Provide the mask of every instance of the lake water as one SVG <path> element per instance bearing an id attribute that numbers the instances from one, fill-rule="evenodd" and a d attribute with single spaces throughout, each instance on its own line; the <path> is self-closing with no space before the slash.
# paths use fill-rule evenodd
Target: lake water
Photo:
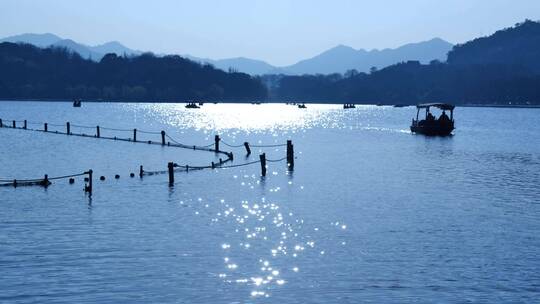
<path id="1" fill-rule="evenodd" d="M 213 153 L 174 148 L 2 128 L 0 132 L 0 178 L 34 178 L 79 173 L 92 168 L 95 176 L 106 176 L 105 182 L 94 179 L 94 192 L 91 198 L 83 192 L 82 176 L 72 186 L 65 180 L 54 181 L 50 187 L 0 187 L 0 303 L 277 303 L 536 302 L 540 296 L 540 109 L 456 108 L 456 135 L 448 138 L 427 138 L 407 131 L 416 109 L 368 106 L 345 110 L 336 105 L 310 105 L 304 110 L 288 105 L 206 105 L 196 110 L 185 109 L 183 104 L 136 104 L 84 103 L 82 108 L 73 108 L 69 103 L 0 102 L 0 119 L 50 123 L 49 130 L 63 131 L 66 120 L 73 124 L 154 131 L 166 130 L 174 139 L 187 144 L 209 145 L 218 133 L 226 144 L 282 144 L 292 139 L 296 156 L 294 172 L 288 174 L 285 162 L 268 163 L 268 176 L 260 178 L 260 164 L 234 168 L 177 173 L 175 186 L 169 188 L 166 174 L 131 178 L 142 164 L 146 170 L 165 170 L 169 161 L 205 166 L 220 158 Z M 248 158 L 243 147 L 233 148 L 222 145 L 222 149 L 235 152 L 234 165 L 254 161 L 264 151 L 270 160 L 285 157 L 284 147 L 255 148 Z M 102 135 L 131 137 L 129 132 L 101 130 Z M 139 134 L 138 139 L 159 141 L 159 135 Z M 72 131 L 93 134 L 94 130 L 72 127 Z"/>

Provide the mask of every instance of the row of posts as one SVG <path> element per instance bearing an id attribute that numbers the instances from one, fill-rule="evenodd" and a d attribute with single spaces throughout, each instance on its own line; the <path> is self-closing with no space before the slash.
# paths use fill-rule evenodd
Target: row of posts
<path id="1" fill-rule="evenodd" d="M 287 140 L 286 151 L 286 157 L 288 170 L 292 171 L 294 168 L 294 147 L 291 140 Z M 261 167 L 261 175 L 266 177 L 266 154 L 264 153 L 259 156 Z M 174 185 L 174 163 L 170 162 L 169 161 L 168 166 L 169 184 Z M 89 183 L 84 187 L 86 192 L 92 193 L 92 170 L 85 172 L 88 176 Z M 219 135 L 215 135 L 214 151 L 217 153 L 221 151 L 219 149 L 220 139 Z M 66 135 L 72 135 L 70 122 L 66 122 Z M 252 153 L 248 142 L 243 142 L 248 156 Z M 162 145 L 166 145 L 165 139 L 166 135 L 165 131 L 161 131 L 161 141 Z M 100 127 L 96 125 L 96 137 L 101 138 Z M 133 141 L 137 142 L 137 129 L 133 129 Z M 142 178 L 143 174 L 143 166 L 140 166 L 139 176 Z M 44 122 L 44 132 L 48 132 L 48 124 Z M 48 185 L 49 184 L 47 176 L 45 174 L 44 185 Z M 27 129 L 27 122 L 25 119 L 24 122 L 23 129 Z M 16 129 L 16 121 L 12 121 L 12 127 Z M 2 119 L 0 119 L 0 127 L 3 127 Z M 212 161 L 212 168 L 215 168 L 215 165 Z M 16 180 L 14 180 L 15 187 L 17 184 Z M 228 155 L 232 159 L 232 153 Z M 220 158 L 220 165 L 222 162 Z"/>
<path id="2" fill-rule="evenodd" d="M 291 171 L 294 169 L 294 147 L 291 140 L 287 141 L 286 157 L 288 170 Z M 266 176 L 267 170 L 267 164 L 266 153 L 259 154 L 259 160 L 261 168 L 261 176 Z M 169 185 L 172 186 L 174 185 L 174 170 L 175 164 L 172 162 L 168 162 L 168 173 Z M 219 143 L 220 139 L 217 134 L 215 137 L 215 152 L 219 152 Z M 245 142 L 244 145 L 246 149 L 247 155 L 251 154 L 249 143 Z M 140 170 L 140 176 L 142 179 L 143 173 L 143 168 L 141 165 Z M 216 168 L 216 164 L 212 161 L 212 169 Z M 221 164 L 224 162 L 220 159 L 219 163 Z M 232 158 L 232 152 L 229 156 Z M 188 170 L 188 166 L 186 166 L 186 170 Z"/>
<path id="3" fill-rule="evenodd" d="M 23 129 L 27 129 L 27 120 L 24 120 L 23 123 L 23 127 L 22 127 Z M 16 128 L 16 122 L 14 119 L 12 122 L 12 128 Z M 0 118 L 0 128 L 3 127 L 4 127 L 3 122 L 2 118 L 1 120 Z"/>
<path id="4" fill-rule="evenodd" d="M 294 168 L 294 156 L 292 141 L 288 139 L 287 144 L 287 162 L 290 170 Z M 215 135 L 215 141 L 214 148 L 215 152 L 219 152 L 220 144 L 220 140 L 221 140 L 219 135 Z M 166 146 L 166 132 L 161 130 L 161 144 Z M 66 122 L 66 135 L 72 135 L 71 130 L 71 126 L 70 122 Z M 244 142 L 244 146 L 246 150 L 247 155 L 251 155 L 251 150 L 248 142 Z M 100 126 L 96 126 L 96 137 L 101 138 Z M 133 141 L 136 142 L 137 140 L 137 129 L 133 129 Z M 48 124 L 44 123 L 43 131 L 48 133 Z M 27 129 L 27 120 L 23 120 L 23 129 Z M 16 128 L 16 122 L 14 119 L 12 122 L 12 128 Z M 2 119 L 0 119 L 0 127 L 3 127 Z"/>
<path id="5" fill-rule="evenodd" d="M 162 146 L 167 144 L 165 139 L 166 137 L 166 133 L 165 131 L 161 131 L 161 142 Z M 70 122 L 66 122 L 66 134 L 68 135 L 72 135 L 71 130 L 71 126 Z M 101 138 L 100 126 L 96 126 L 96 135 L 94 135 L 98 138 Z M 137 140 L 137 129 L 133 129 L 133 141 L 136 142 Z M 48 132 L 48 123 L 44 123 L 43 130 L 44 132 Z M 27 129 L 27 120 L 24 120 L 22 129 Z M 12 122 L 12 128 L 17 128 L 15 119 Z M 0 119 L 0 128 L 4 126 L 3 123 L 2 119 Z M 219 140 L 219 136 L 216 135 L 217 140 Z M 219 144 L 217 146 L 219 149 Z"/>

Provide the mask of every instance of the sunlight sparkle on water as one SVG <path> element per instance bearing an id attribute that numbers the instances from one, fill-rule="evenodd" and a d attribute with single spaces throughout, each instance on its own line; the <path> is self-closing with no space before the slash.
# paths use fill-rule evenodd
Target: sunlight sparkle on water
<path id="1" fill-rule="evenodd" d="M 280 104 L 265 104 L 254 106 L 250 104 L 206 104 L 199 109 L 194 110 L 185 108 L 185 104 L 179 103 L 177 104 L 144 104 L 138 106 L 146 108 L 150 115 L 162 117 L 166 119 L 167 123 L 176 127 L 194 127 L 201 130 L 212 130 L 235 129 L 247 131 L 253 131 L 277 129 L 300 129 L 308 128 L 315 124 L 326 123 L 330 126 L 334 124 L 336 120 L 331 116 L 340 113 L 341 105 L 310 105 L 308 109 L 299 109 L 295 106 Z"/>

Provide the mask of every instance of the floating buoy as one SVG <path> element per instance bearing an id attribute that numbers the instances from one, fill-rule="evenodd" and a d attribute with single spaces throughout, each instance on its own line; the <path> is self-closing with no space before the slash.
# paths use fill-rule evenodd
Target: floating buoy
<path id="1" fill-rule="evenodd" d="M 130 173 L 130 177 L 132 178 L 136 176 L 135 175 L 134 173 Z"/>
<path id="2" fill-rule="evenodd" d="M 115 179 L 119 179 L 120 177 L 120 175 L 116 174 L 115 177 Z"/>
<path id="3" fill-rule="evenodd" d="M 69 180 L 69 184 L 74 184 L 75 180 L 74 178 L 70 178 Z"/>
<path id="4" fill-rule="evenodd" d="M 104 181 L 105 180 L 105 176 L 101 176 L 100 179 L 102 181 Z"/>

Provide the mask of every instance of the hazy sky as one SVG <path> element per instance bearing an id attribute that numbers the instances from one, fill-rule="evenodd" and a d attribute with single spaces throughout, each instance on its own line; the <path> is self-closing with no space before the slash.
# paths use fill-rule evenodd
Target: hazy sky
<path id="1" fill-rule="evenodd" d="M 368 49 L 394 47 L 410 42 L 415 42 L 440 37 L 454 43 L 489 34 L 499 29 L 527 19 L 540 20 L 540 0 L 304 0 L 151 0 L 32 0 L 0 0 L 0 37 L 29 32 L 38 33 L 49 32 L 87 44 L 93 45 L 116 39 L 131 48 L 162 53 L 188 54 L 216 59 L 241 56 L 264 60 L 276 65 L 285 65 L 310 57 L 339 44 Z"/>

